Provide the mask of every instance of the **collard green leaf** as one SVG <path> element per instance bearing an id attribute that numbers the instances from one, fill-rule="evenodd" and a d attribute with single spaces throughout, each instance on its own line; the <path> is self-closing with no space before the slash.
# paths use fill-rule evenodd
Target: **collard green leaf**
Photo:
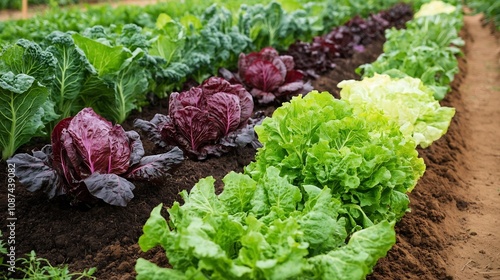
<path id="1" fill-rule="evenodd" d="M 145 93 L 149 85 L 147 73 L 145 69 L 138 61 L 144 56 L 144 51 L 138 48 L 133 53 L 121 46 L 112 47 L 78 34 L 73 34 L 72 37 L 78 47 L 82 49 L 89 61 L 96 70 L 97 75 L 88 75 L 80 94 L 86 106 L 91 106 L 100 114 L 118 123 L 122 123 L 133 109 L 137 109 L 145 104 L 146 97 Z"/>
<path id="2" fill-rule="evenodd" d="M 75 32 L 72 36 L 75 43 L 85 54 L 91 65 L 93 65 L 101 77 L 102 76 L 119 71 L 125 61 L 132 56 L 131 53 L 124 52 L 122 46 L 111 47 L 96 41 L 92 39 L 87 38 Z"/>
<path id="3" fill-rule="evenodd" d="M 46 40 L 49 45 L 46 50 L 51 53 L 58 60 L 55 69 L 55 78 L 52 84 L 51 99 L 56 105 L 56 112 L 60 115 L 60 119 L 68 117 L 83 108 L 83 104 L 79 104 L 79 95 L 84 83 L 86 73 L 91 73 L 93 69 L 82 51 L 76 47 L 71 35 L 67 33 L 63 33 L 59 31 L 55 31 L 48 36 Z"/>
<path id="4" fill-rule="evenodd" d="M 8 72 L 0 75 L 0 145 L 2 152 L 2 157 L 4 160 L 12 156 L 21 145 L 26 143 L 33 137 L 37 135 L 42 135 L 42 130 L 44 127 L 42 120 L 44 113 L 43 107 L 48 98 L 48 93 L 47 89 L 39 84 L 33 77 L 23 74 L 16 74 Z"/>
<path id="5" fill-rule="evenodd" d="M 10 71 L 17 75 L 18 74 L 25 74 L 33 77 L 44 86 L 49 86 L 53 82 L 55 69 L 57 61 L 51 53 L 43 50 L 37 43 L 24 39 L 20 39 L 14 44 L 10 45 L 5 48 L 0 56 L 0 71 L 5 73 Z"/>

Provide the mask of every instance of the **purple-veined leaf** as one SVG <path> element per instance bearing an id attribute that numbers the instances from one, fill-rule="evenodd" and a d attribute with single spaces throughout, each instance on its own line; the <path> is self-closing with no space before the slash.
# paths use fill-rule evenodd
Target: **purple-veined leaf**
<path id="1" fill-rule="evenodd" d="M 211 114 L 213 120 L 217 125 L 221 134 L 219 135 L 226 135 L 230 132 L 238 128 L 240 124 L 241 109 L 239 104 L 239 100 L 238 96 L 230 94 L 223 92 L 219 92 L 207 97 L 207 109 Z"/>
<path id="2" fill-rule="evenodd" d="M 273 63 L 268 61 L 261 60 L 252 64 L 246 69 L 245 73 L 244 78 L 246 82 L 250 87 L 255 88 L 261 89 L 262 91 L 271 92 L 275 90 L 284 82 L 285 78 L 282 74 L 280 70 Z"/>
<path id="3" fill-rule="evenodd" d="M 201 145 L 202 145 L 216 140 L 219 133 L 218 128 L 212 121 L 208 112 L 195 107 L 189 106 L 175 112 L 174 118 L 176 127 L 179 134 L 189 141 L 189 149 L 196 152 Z"/>
<path id="4" fill-rule="evenodd" d="M 138 128 L 145 132 L 149 139 L 161 147 L 165 147 L 167 145 L 162 137 L 161 133 L 162 129 L 167 123 L 171 123 L 170 117 L 162 114 L 156 114 L 151 121 L 141 120 L 143 119 L 138 119 L 134 120 L 134 127 Z"/>

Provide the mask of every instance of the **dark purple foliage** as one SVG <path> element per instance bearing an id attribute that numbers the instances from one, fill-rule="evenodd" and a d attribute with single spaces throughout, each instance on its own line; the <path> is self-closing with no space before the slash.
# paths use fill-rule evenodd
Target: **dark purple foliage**
<path id="1" fill-rule="evenodd" d="M 258 52 L 253 52 L 249 54 L 240 54 L 238 64 L 238 73 L 234 74 L 225 69 L 221 69 L 221 74 L 229 81 L 233 83 L 241 83 L 248 89 L 253 97 L 261 104 L 268 104 L 278 99 L 281 101 L 289 100 L 293 96 L 299 94 L 305 94 L 312 90 L 312 86 L 308 82 L 304 83 L 304 75 L 301 71 L 295 70 L 295 63 L 293 57 L 288 55 L 279 55 L 277 51 L 271 47 L 267 47 Z"/>
<path id="2" fill-rule="evenodd" d="M 384 19 L 390 24 L 390 27 L 394 27 L 398 29 L 404 28 L 407 21 L 411 20 L 413 17 L 413 11 L 411 6 L 407 4 L 403 3 L 398 3 L 400 4 L 397 4 L 389 10 L 380 12 L 379 15 Z"/>
<path id="3" fill-rule="evenodd" d="M 211 77 L 198 86 L 182 93 L 175 92 L 170 95 L 169 102 L 169 116 L 158 114 L 150 121 L 137 119 L 134 123 L 135 126 L 146 132 L 151 140 L 163 147 L 177 145 L 183 149 L 187 154 L 200 160 L 204 159 L 209 155 L 219 156 L 227 152 L 231 146 L 243 146 L 256 140 L 253 131 L 253 126 L 248 127 L 248 122 L 253 112 L 254 105 L 251 94 L 241 85 L 237 84 L 233 85 L 220 77 Z M 237 135 L 246 135 L 250 137 L 237 137 Z M 246 133 L 249 128 L 252 133 Z"/>
<path id="4" fill-rule="evenodd" d="M 376 40 L 383 39 L 385 30 L 391 27 L 402 27 L 406 21 L 410 20 L 413 14 L 411 7 L 407 4 L 399 4 L 386 11 L 371 15 L 366 20 L 356 16 L 344 25 L 334 28 L 327 35 L 314 37 L 312 43 L 306 43 L 298 41 L 291 45 L 286 53 L 294 58 L 296 68 L 301 70 L 310 77 L 316 78 L 321 74 L 334 68 L 335 66 L 335 59 L 351 57 L 354 52 L 364 52 L 365 46 Z"/>
<path id="5" fill-rule="evenodd" d="M 15 164 L 17 175 L 29 191 L 43 190 L 51 198 L 57 195 L 66 194 L 72 197 L 75 203 L 91 203 L 99 199 L 113 205 L 125 206 L 133 197 L 134 185 L 126 179 L 145 180 L 153 180 L 161 178 L 174 164 L 180 163 L 183 159 L 182 151 L 177 147 L 165 154 L 144 157 L 144 150 L 138 133 L 134 131 L 126 131 L 119 125 L 115 125 L 98 115 L 90 108 L 85 108 L 75 116 L 64 119 L 55 126 L 51 136 L 51 145 L 47 145 L 40 151 L 34 151 L 32 156 L 28 154 L 18 154 L 9 159 L 9 163 Z"/>

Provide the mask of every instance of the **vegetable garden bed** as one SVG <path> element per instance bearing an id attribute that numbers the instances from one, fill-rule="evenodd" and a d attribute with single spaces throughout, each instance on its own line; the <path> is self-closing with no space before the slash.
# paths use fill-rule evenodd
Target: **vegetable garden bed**
<path id="1" fill-rule="evenodd" d="M 135 279 L 134 265 L 139 256 L 161 265 L 168 266 L 163 250 L 157 248 L 143 254 L 136 242 L 152 208 L 161 203 L 168 207 L 175 201 L 182 201 L 178 193 L 182 190 L 190 190 L 199 179 L 210 175 L 217 179 L 217 194 L 222 190 L 222 178 L 231 171 L 240 171 L 254 159 L 256 150 L 250 146 L 233 150 L 220 158 L 210 157 L 203 161 L 187 160 L 163 179 L 161 184 L 138 183 L 134 192 L 135 197 L 126 208 L 113 207 L 103 203 L 89 209 L 70 207 L 69 202 L 62 196 L 48 202 L 45 194 L 28 192 L 18 187 L 16 213 L 19 218 L 16 229 L 18 242 L 17 253 L 22 254 L 35 250 L 39 256 L 47 258 L 54 264 L 69 264 L 71 270 L 80 270 L 94 266 L 98 267 L 97 279 Z M 438 230 L 447 215 L 440 211 L 441 205 L 454 205 L 459 210 L 467 210 L 470 204 L 466 197 L 453 193 L 453 187 L 461 181 L 454 172 L 461 163 L 460 154 L 464 152 L 466 123 L 458 113 L 446 135 L 427 149 L 419 149 L 420 156 L 424 158 L 427 168 L 426 172 L 411 195 L 413 212 L 407 215 L 397 224 L 398 242 L 387 258 L 380 262 L 371 278 L 376 279 L 446 279 L 450 277 L 446 267 L 446 257 L 440 253 L 446 246 L 446 236 Z M 337 61 L 335 69 L 321 76 L 312 83 L 315 89 L 328 91 L 338 96 L 337 82 L 349 79 L 360 79 L 353 71 L 361 64 L 373 61 L 382 51 L 382 41 L 375 41 L 363 52 L 355 54 L 353 58 Z M 466 73 L 465 60 L 461 60 L 461 71 L 452 85 L 453 90 L 441 103 L 455 108 L 459 111 L 464 110 L 459 85 Z M 137 118 L 149 120 L 157 113 L 166 110 L 167 104 L 163 101 L 145 108 L 140 112 L 134 112 L 122 126 L 127 130 L 133 129 L 133 121 Z M 146 155 L 165 152 L 143 137 Z M 34 149 L 40 149 L 45 143 L 34 144 L 21 147 L 20 152 L 28 152 Z M 274 110 L 274 106 L 258 106 L 269 117 Z M 0 162 L 0 175 L 6 176 L 7 165 Z M 7 202 L 2 191 L 0 199 Z M 429 196 L 437 200 L 428 200 Z"/>

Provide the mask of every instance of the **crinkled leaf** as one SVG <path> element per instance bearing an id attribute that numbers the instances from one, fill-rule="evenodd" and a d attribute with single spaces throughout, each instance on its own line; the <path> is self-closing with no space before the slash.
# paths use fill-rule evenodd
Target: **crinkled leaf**
<path id="1" fill-rule="evenodd" d="M 23 74 L 14 75 L 11 71 L 0 75 L 0 147 L 2 151 L 2 158 L 6 159 L 14 154 L 17 149 L 23 144 L 27 143 L 31 138 L 38 135 L 42 135 L 42 130 L 44 126 L 42 120 L 44 113 L 43 107 L 48 97 L 48 90 L 35 81 L 33 77 Z"/>
<path id="2" fill-rule="evenodd" d="M 27 190 L 33 192 L 40 190 L 42 190 L 48 194 L 49 198 L 65 193 L 60 184 L 60 178 L 56 170 L 52 167 L 51 160 L 52 155 L 51 146 L 47 145 L 40 151 L 33 151 L 33 156 L 25 153 L 15 155 L 6 161 L 10 165 L 14 165 L 16 170 L 16 175 L 22 185 L 26 186 Z"/>
<path id="3" fill-rule="evenodd" d="M 170 230 L 165 219 L 161 214 L 161 210 L 164 204 L 158 204 L 151 212 L 150 216 L 143 227 L 143 235 L 140 236 L 138 243 L 142 251 L 146 252 L 151 249 L 158 245 L 165 246 L 169 237 Z"/>
<path id="4" fill-rule="evenodd" d="M 249 176 L 233 172 L 231 172 L 223 178 L 224 186 L 224 190 L 219 196 L 220 201 L 224 204 L 227 210 L 228 208 L 229 214 L 234 214 L 238 212 L 246 212 L 251 208 L 250 202 L 253 196 L 256 189 L 256 182 L 249 177 Z"/>
<path id="5" fill-rule="evenodd" d="M 310 264 L 314 265 L 313 269 L 316 278 L 325 279 L 352 280 L 359 279 L 363 279 L 372 272 L 373 267 L 379 258 L 383 257 L 396 241 L 394 228 L 394 224 L 385 221 L 357 232 L 352 235 L 348 244 L 340 249 L 334 250 L 326 254 L 313 257 L 308 260 Z"/>
<path id="6" fill-rule="evenodd" d="M 118 125 L 113 126 L 112 123 L 98 115 L 90 108 L 85 108 L 76 115 L 71 121 L 68 127 L 68 132 L 71 136 L 73 144 L 78 151 L 80 156 L 85 159 L 85 163 L 88 167 L 91 173 L 97 172 L 102 173 L 112 173 L 121 174 L 126 172 L 129 167 L 130 162 L 130 150 L 128 137 L 122 127 Z"/>
<path id="7" fill-rule="evenodd" d="M 6 47 L 1 54 L 0 66 L 1 72 L 12 72 L 15 74 L 25 74 L 33 77 L 45 86 L 49 86 L 53 81 L 57 61 L 51 53 L 43 50 L 37 43 L 24 39 L 19 39 L 16 43 Z"/>
<path id="8" fill-rule="evenodd" d="M 225 210 L 222 203 L 219 200 L 215 194 L 214 184 L 215 180 L 214 178 L 210 176 L 199 180 L 197 184 L 193 187 L 188 195 L 186 191 L 181 192 L 181 196 L 182 196 L 185 202 L 183 208 L 187 211 L 191 211 L 195 214 L 201 217 L 208 215 L 215 215 L 213 214 L 224 212 Z"/>
<path id="9" fill-rule="evenodd" d="M 51 99 L 56 103 L 56 112 L 60 114 L 60 118 L 65 118 L 71 115 L 75 111 L 74 107 L 83 85 L 86 73 L 92 69 L 85 55 L 80 49 L 76 47 L 70 34 L 56 31 L 48 36 L 46 40 L 50 44 L 46 50 L 51 53 L 57 60 L 57 64 L 55 68 L 55 78 L 52 84 L 53 88 L 51 95 Z"/>
<path id="10" fill-rule="evenodd" d="M 105 174 L 93 173 L 88 177 L 82 180 L 91 194 L 109 204 L 117 206 L 126 206 L 129 201 L 134 197 L 132 191 L 135 187 L 132 183 L 126 180 L 126 179 L 115 174 Z"/>
<path id="11" fill-rule="evenodd" d="M 178 147 L 174 147 L 173 149 L 166 153 L 142 157 L 140 161 L 135 165 L 131 167 L 125 177 L 127 178 L 139 180 L 153 180 L 161 178 L 175 165 L 181 163 L 184 159 L 183 152 Z"/>

